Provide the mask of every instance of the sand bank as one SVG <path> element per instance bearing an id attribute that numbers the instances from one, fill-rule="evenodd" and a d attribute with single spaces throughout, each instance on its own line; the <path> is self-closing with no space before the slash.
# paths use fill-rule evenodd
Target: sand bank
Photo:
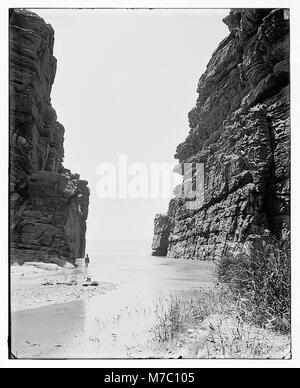
<path id="1" fill-rule="evenodd" d="M 70 265 L 63 268 L 51 263 L 28 263 L 22 266 L 11 266 L 11 312 L 29 309 L 37 307 L 47 306 L 79 300 L 90 298 L 96 295 L 103 294 L 115 288 L 115 284 L 107 282 L 102 282 L 98 279 L 93 278 L 84 268 L 80 268 L 76 269 Z M 99 285 L 95 286 L 85 286 L 87 277 L 91 277 L 92 281 L 96 281 Z"/>

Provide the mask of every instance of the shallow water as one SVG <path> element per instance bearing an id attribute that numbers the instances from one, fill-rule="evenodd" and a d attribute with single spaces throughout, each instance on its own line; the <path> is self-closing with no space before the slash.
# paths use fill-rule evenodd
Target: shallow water
<path id="1" fill-rule="evenodd" d="M 117 285 L 116 289 L 104 295 L 98 295 L 86 301 L 77 301 L 51 306 L 16 312 L 12 314 L 12 351 L 18 358 L 112 358 L 145 357 L 145 344 L 151 340 L 151 328 L 155 323 L 155 311 L 158 305 L 163 305 L 170 294 L 174 295 L 181 290 L 196 287 L 210 287 L 213 283 L 213 262 L 198 262 L 155 257 L 139 254 L 122 254 L 115 255 L 103 254 L 99 255 L 93 254 L 91 262 L 87 275 L 94 280 L 113 282 Z M 76 269 L 71 272 L 72 276 L 80 275 L 84 269 Z M 155 353 L 149 355 L 155 358 Z"/>

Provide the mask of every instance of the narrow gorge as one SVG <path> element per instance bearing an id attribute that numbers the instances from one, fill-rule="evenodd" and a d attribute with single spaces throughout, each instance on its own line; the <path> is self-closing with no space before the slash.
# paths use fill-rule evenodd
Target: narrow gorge
<path id="1" fill-rule="evenodd" d="M 156 216 L 152 249 L 153 255 L 179 258 L 205 260 L 216 259 L 222 255 L 224 251 L 234 249 L 245 241 L 271 235 L 280 240 L 289 240 L 290 220 L 290 164 L 289 47 L 289 10 L 279 9 L 232 9 L 223 22 L 228 26 L 230 33 L 218 46 L 199 81 L 197 91 L 199 95 L 195 106 L 188 115 L 190 129 L 185 141 L 178 146 L 175 157 L 179 162 L 178 172 L 184 163 L 204 163 L 205 168 L 204 185 L 204 202 L 199 209 L 189 209 L 186 205 L 188 200 L 176 196 L 171 200 L 166 214 Z"/>
<path id="2" fill-rule="evenodd" d="M 62 265 L 66 262 L 74 263 L 75 259 L 85 255 L 85 238 L 89 199 L 89 189 L 85 180 L 80 180 L 79 174 L 73 174 L 63 166 L 64 150 L 64 127 L 57 120 L 56 113 L 51 104 L 50 94 L 56 71 L 56 60 L 53 55 L 54 31 L 41 17 L 27 10 L 15 9 L 10 11 L 9 51 L 10 59 L 10 70 L 9 75 L 10 85 L 10 169 L 9 173 L 10 183 L 10 255 L 12 264 L 16 262 L 20 264 L 29 261 L 38 261 L 51 262 Z"/>

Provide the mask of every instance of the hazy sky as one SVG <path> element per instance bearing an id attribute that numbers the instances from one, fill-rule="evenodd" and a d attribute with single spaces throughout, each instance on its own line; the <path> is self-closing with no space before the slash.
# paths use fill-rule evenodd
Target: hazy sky
<path id="1" fill-rule="evenodd" d="M 57 72 L 52 91 L 52 103 L 59 120 L 65 127 L 65 167 L 79 173 L 82 179 L 88 180 L 91 191 L 87 238 L 91 240 L 124 239 L 143 239 L 152 237 L 154 214 L 167 211 L 168 199 L 99 199 L 96 193 L 96 187 L 99 177 L 96 173 L 100 163 L 109 162 L 117 165 L 119 154 L 128 155 L 128 163 L 138 162 L 148 164 L 155 162 L 173 163 L 176 146 L 184 140 L 188 132 L 188 111 L 195 106 L 197 83 L 218 43 L 229 33 L 222 19 L 230 11 L 225 10 L 58 10 L 44 9 L 35 11 L 54 27 L 55 33 L 54 55 L 57 59 Z"/>

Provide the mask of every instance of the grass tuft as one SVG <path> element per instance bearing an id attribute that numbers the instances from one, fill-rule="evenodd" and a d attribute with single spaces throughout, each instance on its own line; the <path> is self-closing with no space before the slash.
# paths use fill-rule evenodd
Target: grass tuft
<path id="1" fill-rule="evenodd" d="M 276 333 L 269 329 L 259 327 L 245 320 L 245 315 L 240 303 L 229 288 L 225 286 L 219 286 L 209 290 L 197 289 L 185 290 L 175 296 L 160 298 L 155 307 L 156 322 L 152 329 L 152 342 L 159 344 L 161 348 L 174 350 L 179 343 L 180 345 L 178 352 L 184 351 L 183 358 L 290 358 L 290 347 L 289 336 Z M 182 355 L 175 352 L 175 356 Z"/>
<path id="2" fill-rule="evenodd" d="M 264 243 L 261 241 L 252 246 L 250 250 L 244 247 L 242 251 L 235 255 L 230 254 L 224 255 L 218 264 L 217 271 L 217 276 L 220 282 L 227 284 L 239 305 L 239 310 L 245 319 L 254 323 L 259 326 L 285 333 L 290 332 L 290 303 L 291 299 L 290 294 L 290 262 L 289 249 L 276 243 Z"/>

